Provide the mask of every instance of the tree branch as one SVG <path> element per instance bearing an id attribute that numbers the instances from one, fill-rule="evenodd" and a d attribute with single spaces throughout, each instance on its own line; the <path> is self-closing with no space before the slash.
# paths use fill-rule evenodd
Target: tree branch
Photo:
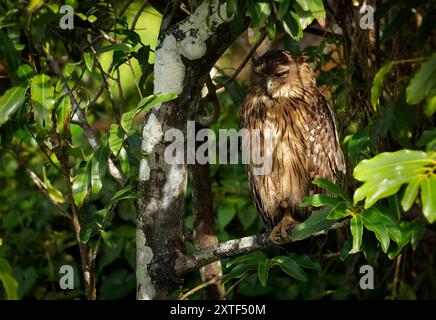
<path id="1" fill-rule="evenodd" d="M 176 274 L 182 276 L 212 262 L 248 253 L 269 247 L 275 245 L 269 241 L 269 233 L 264 233 L 227 241 L 199 250 L 188 256 L 180 256 L 177 261 L 175 266 Z M 329 229 L 325 229 L 311 235 L 312 236 L 317 236 L 326 234 L 331 230 L 338 229 L 349 225 L 349 220 L 344 220 L 339 222 L 334 223 Z M 294 240 L 284 241 L 280 245 L 301 241 L 302 240 Z M 290 231 L 290 239 L 292 239 L 293 231 Z"/>

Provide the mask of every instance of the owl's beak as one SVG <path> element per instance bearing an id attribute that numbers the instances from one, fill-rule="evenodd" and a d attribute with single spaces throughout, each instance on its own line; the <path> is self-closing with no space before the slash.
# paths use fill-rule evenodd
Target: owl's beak
<path id="1" fill-rule="evenodd" d="M 267 79 L 266 84 L 267 92 L 269 97 L 272 98 L 273 89 L 272 80 L 273 79 Z"/>

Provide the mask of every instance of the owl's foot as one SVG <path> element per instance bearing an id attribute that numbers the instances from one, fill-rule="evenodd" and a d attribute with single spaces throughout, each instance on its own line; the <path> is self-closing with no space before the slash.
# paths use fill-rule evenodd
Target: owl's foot
<path id="1" fill-rule="evenodd" d="M 295 226 L 299 224 L 299 221 L 295 220 L 291 215 L 285 215 L 282 219 L 272 230 L 269 237 L 271 242 L 278 245 L 283 244 L 283 242 L 289 241 L 290 239 L 289 233 Z"/>

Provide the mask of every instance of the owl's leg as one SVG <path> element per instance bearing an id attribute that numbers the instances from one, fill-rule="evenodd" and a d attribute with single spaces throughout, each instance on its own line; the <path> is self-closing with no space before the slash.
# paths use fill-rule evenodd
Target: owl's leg
<path id="1" fill-rule="evenodd" d="M 283 242 L 289 240 L 289 231 L 295 227 L 296 225 L 300 223 L 300 222 L 293 218 L 289 209 L 286 209 L 283 216 L 281 220 L 272 230 L 269 237 L 271 242 L 275 243 L 276 244 L 283 244 Z"/>

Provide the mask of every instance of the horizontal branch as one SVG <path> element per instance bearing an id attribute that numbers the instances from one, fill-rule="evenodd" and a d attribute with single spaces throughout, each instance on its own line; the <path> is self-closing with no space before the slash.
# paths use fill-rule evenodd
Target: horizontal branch
<path id="1" fill-rule="evenodd" d="M 228 258 L 245 254 L 275 245 L 269 238 L 269 233 L 264 233 L 227 241 L 196 251 L 192 255 L 179 257 L 176 263 L 176 273 L 181 276 L 193 271 L 212 262 Z M 317 236 L 326 234 L 331 230 L 338 229 L 349 225 L 349 220 L 344 220 L 339 222 L 334 223 L 331 227 L 312 234 L 312 236 Z M 281 245 L 287 244 L 300 241 L 305 239 L 293 240 L 292 239 L 293 230 L 290 233 L 290 240 L 284 241 Z"/>

